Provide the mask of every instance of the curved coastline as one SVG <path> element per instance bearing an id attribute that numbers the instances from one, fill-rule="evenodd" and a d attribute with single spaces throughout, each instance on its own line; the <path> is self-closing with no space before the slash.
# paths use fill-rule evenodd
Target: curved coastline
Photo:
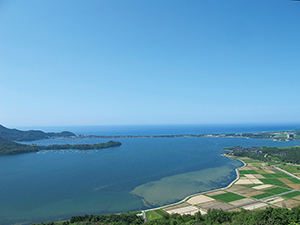
<path id="1" fill-rule="evenodd" d="M 230 184 L 225 187 L 220 188 L 207 191 L 197 193 L 189 195 L 183 199 L 177 202 L 169 204 L 162 206 L 149 209 L 143 210 L 141 211 L 146 211 L 144 212 L 156 210 L 171 206 L 183 203 L 184 202 L 190 198 L 200 194 L 203 194 L 213 192 L 219 190 L 223 190 L 231 187 L 234 183 L 240 179 L 240 177 L 238 169 L 242 168 L 246 166 L 246 163 L 240 159 L 235 159 L 234 157 L 234 159 L 239 161 L 243 163 L 243 165 L 242 166 L 235 169 L 237 176 Z M 227 156 L 221 153 L 221 156 L 225 157 L 229 157 Z"/>

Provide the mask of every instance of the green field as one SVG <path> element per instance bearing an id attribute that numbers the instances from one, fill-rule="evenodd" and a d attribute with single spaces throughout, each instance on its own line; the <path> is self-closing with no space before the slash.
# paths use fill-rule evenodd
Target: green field
<path id="1" fill-rule="evenodd" d="M 229 202 L 245 198 L 246 197 L 240 196 L 240 195 L 228 192 L 228 193 L 218 195 L 212 196 L 211 197 L 217 200 L 220 200 L 225 202 Z"/>
<path id="2" fill-rule="evenodd" d="M 275 165 L 276 166 L 280 165 L 280 163 L 272 161 L 270 161 L 269 160 L 268 165 Z"/>
<path id="3" fill-rule="evenodd" d="M 265 173 L 267 174 L 263 174 L 264 177 L 268 179 L 271 179 L 276 178 L 271 174 Z"/>
<path id="4" fill-rule="evenodd" d="M 278 186 L 285 187 L 289 188 L 290 187 L 283 182 L 277 179 L 258 179 L 265 184 L 270 184 Z"/>
<path id="5" fill-rule="evenodd" d="M 267 197 L 274 195 L 273 193 L 264 193 L 262 194 L 257 195 L 255 196 L 251 196 L 254 198 L 259 199 Z"/>
<path id="6" fill-rule="evenodd" d="M 295 178 L 289 177 L 290 178 L 286 178 L 289 180 L 295 184 L 296 184 L 300 183 L 300 180 Z"/>
<path id="7" fill-rule="evenodd" d="M 275 187 L 277 188 L 274 188 L 266 190 L 266 192 L 274 194 L 278 194 L 286 192 L 291 190 L 292 189 L 287 189 L 279 187 Z"/>
<path id="8" fill-rule="evenodd" d="M 255 170 L 241 170 L 239 171 L 240 175 L 249 174 L 257 174 L 259 173 Z"/>
<path id="9" fill-rule="evenodd" d="M 260 163 L 252 163 L 252 166 L 254 166 L 258 168 L 259 169 L 263 169 L 261 168 L 262 164 Z"/>
<path id="10" fill-rule="evenodd" d="M 284 173 L 277 173 L 272 175 L 275 177 L 278 178 L 290 178 L 290 176 Z"/>
<path id="11" fill-rule="evenodd" d="M 297 191 L 283 195 L 282 196 L 286 198 L 291 198 L 296 196 L 300 196 L 300 192 L 298 191 Z"/>
<path id="12" fill-rule="evenodd" d="M 153 211 L 147 211 L 146 214 L 147 221 L 155 220 L 160 219 L 162 219 L 164 214 L 166 214 L 164 211 L 160 210 L 155 210 Z"/>
<path id="13" fill-rule="evenodd" d="M 295 166 L 289 165 L 279 165 L 276 167 L 278 167 L 291 173 L 300 173 L 300 169 L 297 168 L 300 168 Z"/>
<path id="14" fill-rule="evenodd" d="M 248 188 L 254 187 L 259 185 L 256 184 L 240 184 L 241 186 L 250 187 Z"/>
<path id="15" fill-rule="evenodd" d="M 246 163 L 263 163 L 265 162 L 257 160 L 251 159 L 240 159 Z"/>

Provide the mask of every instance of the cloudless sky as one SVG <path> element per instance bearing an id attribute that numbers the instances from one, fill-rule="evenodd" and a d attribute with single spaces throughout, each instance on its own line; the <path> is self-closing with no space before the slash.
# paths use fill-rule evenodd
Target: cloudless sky
<path id="1" fill-rule="evenodd" d="M 80 0 L 29 0 L 0 0 L 0 124 L 7 126 L 107 125 L 184 124 L 294 123 L 300 123 L 300 2 L 288 0 L 188 0 L 129 0 Z"/>

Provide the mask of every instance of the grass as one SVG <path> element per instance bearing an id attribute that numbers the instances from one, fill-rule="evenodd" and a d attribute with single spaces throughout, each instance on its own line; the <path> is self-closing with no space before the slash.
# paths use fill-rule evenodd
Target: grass
<path id="1" fill-rule="evenodd" d="M 254 166 L 258 168 L 259 169 L 263 169 L 261 168 L 262 164 L 260 163 L 252 163 L 252 166 Z"/>
<path id="2" fill-rule="evenodd" d="M 251 188 L 252 187 L 258 186 L 258 184 L 239 184 L 242 186 Z"/>
<path id="3" fill-rule="evenodd" d="M 246 163 L 263 163 L 265 162 L 257 160 L 251 159 L 240 159 Z"/>
<path id="4" fill-rule="evenodd" d="M 280 163 L 272 161 L 269 161 L 268 164 L 271 165 L 276 165 L 276 166 L 280 165 Z"/>
<path id="5" fill-rule="evenodd" d="M 93 225 L 97 222 L 85 221 L 81 221 L 83 222 L 77 222 L 71 223 L 69 224 L 76 225 Z"/>
<path id="6" fill-rule="evenodd" d="M 255 170 L 241 170 L 239 171 L 240 175 L 249 174 L 257 174 L 259 173 Z"/>
<path id="7" fill-rule="evenodd" d="M 285 178 L 289 178 L 290 176 L 286 174 L 282 173 L 277 173 L 273 174 L 267 173 L 262 175 L 265 176 L 263 177 L 270 179 Z"/>
<path id="8" fill-rule="evenodd" d="M 290 190 L 291 189 L 280 188 L 282 187 L 277 187 L 275 188 L 274 188 L 266 190 L 266 192 L 274 194 L 278 194 L 286 192 Z"/>
<path id="9" fill-rule="evenodd" d="M 250 196 L 257 199 L 259 199 L 267 197 L 274 195 L 273 193 L 265 193 L 257 195 L 253 196 Z"/>
<path id="10" fill-rule="evenodd" d="M 265 190 L 265 193 L 253 196 L 251 197 L 258 199 L 264 198 L 267 197 L 274 195 L 283 193 L 288 191 L 291 189 L 287 189 L 279 187 L 276 187 L 271 189 Z M 298 194 L 294 196 L 300 195 Z"/>
<path id="11" fill-rule="evenodd" d="M 234 193 L 226 192 L 228 193 L 218 195 L 212 196 L 211 197 L 217 200 L 220 200 L 225 202 L 229 202 L 245 198 L 245 197 L 239 195 Z"/>
<path id="12" fill-rule="evenodd" d="M 300 180 L 299 180 L 295 178 L 289 177 L 290 178 L 286 178 L 295 184 L 299 184 L 300 182 Z"/>
<path id="13" fill-rule="evenodd" d="M 266 171 L 262 169 L 263 170 L 260 170 L 256 171 L 260 174 L 265 175 L 263 174 L 268 174 L 268 172 L 266 172 Z"/>
<path id="14" fill-rule="evenodd" d="M 282 196 L 286 198 L 291 198 L 297 196 L 299 196 L 300 194 L 300 192 L 298 191 L 297 191 L 283 195 Z"/>
<path id="15" fill-rule="evenodd" d="M 289 178 L 290 176 L 284 173 L 277 173 L 273 175 L 274 177 L 279 178 Z"/>
<path id="16" fill-rule="evenodd" d="M 147 211 L 146 214 L 147 221 L 158 220 L 158 219 L 162 219 L 164 214 L 166 214 L 164 211 L 160 210 L 155 210 L 153 211 Z"/>
<path id="17" fill-rule="evenodd" d="M 300 173 L 300 170 L 296 168 L 298 168 L 298 167 L 290 165 L 279 165 L 276 167 L 278 167 L 291 173 Z"/>
<path id="18" fill-rule="evenodd" d="M 263 176 L 268 179 L 271 179 L 276 178 L 271 174 L 267 174 L 269 173 L 263 175 Z"/>
<path id="19" fill-rule="evenodd" d="M 278 186 L 285 187 L 289 188 L 290 187 L 283 182 L 277 179 L 258 179 L 265 184 L 270 184 Z"/>

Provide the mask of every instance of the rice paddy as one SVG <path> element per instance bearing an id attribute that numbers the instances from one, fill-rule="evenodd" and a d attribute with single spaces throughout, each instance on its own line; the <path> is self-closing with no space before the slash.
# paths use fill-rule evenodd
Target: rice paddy
<path id="1" fill-rule="evenodd" d="M 239 180 L 236 181 L 228 187 L 220 189 L 193 195 L 193 197 L 187 198 L 179 203 L 160 208 L 162 210 L 158 216 L 156 211 L 150 211 L 154 213 L 149 215 L 154 218 L 162 217 L 162 212 L 169 213 L 169 214 L 178 213 L 182 215 L 187 214 L 193 215 L 198 212 L 205 215 L 208 209 L 238 210 L 242 208 L 250 210 L 259 209 L 263 209 L 269 206 L 274 207 L 284 207 L 291 208 L 300 204 L 300 180 L 282 172 L 268 165 L 264 162 L 261 162 L 243 157 L 242 159 L 247 165 L 238 169 L 239 173 Z M 147 212 L 147 219 L 149 214 Z"/>

